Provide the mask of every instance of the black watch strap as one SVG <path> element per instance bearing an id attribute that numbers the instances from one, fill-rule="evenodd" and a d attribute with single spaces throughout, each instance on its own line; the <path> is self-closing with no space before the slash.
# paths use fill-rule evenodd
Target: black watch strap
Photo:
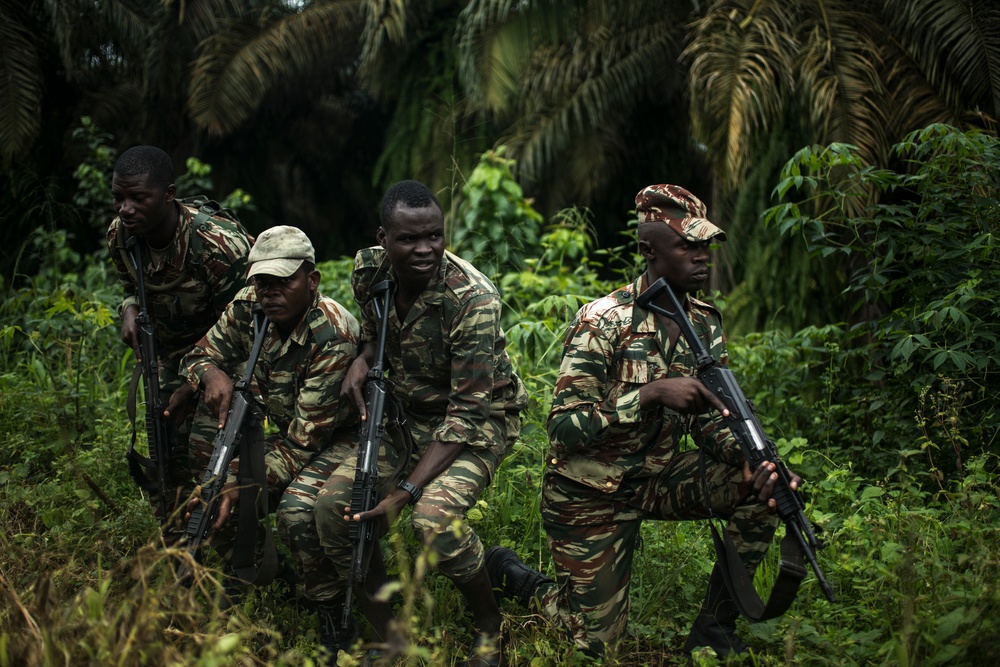
<path id="1" fill-rule="evenodd" d="M 415 486 L 405 480 L 401 480 L 398 484 L 398 488 L 405 490 L 411 497 L 409 504 L 414 505 L 419 501 L 424 490 Z"/>

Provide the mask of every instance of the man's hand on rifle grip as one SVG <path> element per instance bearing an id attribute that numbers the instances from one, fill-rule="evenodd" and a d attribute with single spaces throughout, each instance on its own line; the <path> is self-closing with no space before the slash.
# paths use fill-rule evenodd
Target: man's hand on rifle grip
<path id="1" fill-rule="evenodd" d="M 727 417 L 729 412 L 722 400 L 710 391 L 700 380 L 690 377 L 680 377 L 655 380 L 642 386 L 639 391 L 640 405 L 643 409 L 661 405 L 681 414 L 703 414 L 714 408 Z"/>
<path id="2" fill-rule="evenodd" d="M 232 398 L 233 384 L 232 380 L 227 373 L 218 368 L 211 368 L 203 373 L 200 381 L 205 403 L 218 418 L 218 429 L 224 428 Z"/>
<path id="3" fill-rule="evenodd" d="M 743 476 L 744 484 L 747 489 L 747 495 L 755 494 L 760 502 L 765 503 L 772 514 L 778 510 L 776 501 L 772 496 L 774 489 L 779 477 L 774 463 L 770 461 L 762 461 L 758 467 L 751 473 L 749 463 L 744 459 Z M 802 479 L 789 469 L 791 480 L 789 486 L 793 492 L 802 485 Z"/>
<path id="4" fill-rule="evenodd" d="M 238 496 L 237 488 L 237 484 L 233 482 L 227 482 L 220 493 L 220 501 L 216 517 L 211 527 L 212 531 L 220 529 L 227 521 L 231 513 L 232 508 Z M 201 492 L 201 486 L 195 488 L 195 494 L 188 503 L 184 519 L 185 524 L 190 521 L 192 511 L 200 502 L 199 495 Z"/>
<path id="5" fill-rule="evenodd" d="M 391 492 L 369 511 L 352 514 L 350 506 L 344 506 L 344 519 L 349 522 L 353 521 L 358 522 L 369 520 L 375 520 L 378 525 L 378 536 L 384 535 L 409 502 L 411 497 L 405 490 L 396 489 Z"/>

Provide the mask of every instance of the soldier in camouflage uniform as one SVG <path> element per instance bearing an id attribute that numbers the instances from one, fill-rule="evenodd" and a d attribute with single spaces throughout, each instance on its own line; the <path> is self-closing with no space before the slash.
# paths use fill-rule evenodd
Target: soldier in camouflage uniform
<path id="1" fill-rule="evenodd" d="M 139 354 L 140 350 L 136 321 L 139 310 L 134 269 L 124 247 L 130 236 L 140 237 L 145 245 L 144 280 L 152 323 L 157 339 L 160 389 L 164 398 L 180 386 L 179 361 L 214 323 L 245 282 L 248 252 L 254 240 L 238 222 L 206 215 L 177 201 L 172 161 L 164 151 L 151 146 L 137 146 L 124 151 L 116 161 L 112 181 L 112 196 L 116 215 L 107 232 L 107 245 L 126 295 L 120 307 L 122 340 Z M 176 407 L 171 415 L 181 435 L 180 449 L 171 468 L 172 480 L 177 486 L 174 499 L 188 495 L 207 464 L 210 450 L 192 451 L 187 438 L 192 431 L 211 442 L 216 420 L 203 405 L 188 404 Z M 172 541 L 182 534 L 177 527 L 164 527 L 165 538 Z M 158 498 L 152 501 L 159 513 Z"/>
<path id="2" fill-rule="evenodd" d="M 713 515 L 728 518 L 728 531 L 751 575 L 767 551 L 778 521 L 771 493 L 777 477 L 771 462 L 764 462 L 753 474 L 722 417 L 725 405 L 695 378 L 696 358 L 674 322 L 634 306 L 636 296 L 662 276 L 685 304 L 695 330 L 722 365 L 728 361 L 720 314 L 714 307 L 691 297 L 708 279 L 709 242 L 725 240 L 725 233 L 707 219 L 704 204 L 678 185 L 654 185 L 643 189 L 636 197 L 639 248 L 648 270 L 633 283 L 582 307 L 568 329 L 548 424 L 550 447 L 544 479 L 541 512 L 558 580 L 554 582 L 527 568 L 510 549 L 494 548 L 486 555 L 492 579 L 504 592 L 558 620 L 584 652 L 599 657 L 623 635 L 627 627 L 631 568 L 642 520 L 699 520 Z M 737 613 L 716 565 L 706 599 L 684 648 L 710 645 L 720 656 L 747 650 L 735 632 Z M 700 450 L 679 451 L 678 439 L 689 432 Z"/>
<path id="3" fill-rule="evenodd" d="M 355 298 L 362 310 L 362 352 L 349 371 L 343 389 L 364 417 L 363 383 L 374 358 L 378 324 L 369 297 L 370 287 L 389 277 L 396 287 L 389 314 L 386 360 L 395 393 L 404 406 L 417 451 L 398 485 L 371 512 L 349 513 L 355 461 L 345 462 L 322 490 L 317 508 L 320 535 L 329 557 L 339 563 L 349 563 L 348 521 L 378 520 L 384 528 L 410 503 L 414 533 L 433 555 L 433 564 L 454 582 L 465 598 L 478 635 L 467 665 L 499 665 L 503 661 L 499 641 L 502 617 L 484 568 L 484 548 L 466 518 L 520 432 L 520 412 L 526 405 L 526 394 L 509 361 L 500 324 L 501 300 L 493 284 L 471 264 L 444 250 L 443 214 L 439 204 L 427 186 L 415 181 L 402 181 L 389 188 L 383 199 L 377 246 L 358 251 L 351 280 Z M 375 602 L 359 590 L 358 602 L 379 637 L 384 638 L 391 613 L 387 604 Z M 372 591 L 385 579 L 378 562 L 367 574 Z"/>
<path id="4" fill-rule="evenodd" d="M 272 325 L 267 333 L 254 374 L 254 393 L 259 397 L 265 416 L 278 431 L 270 440 L 265 458 L 269 494 L 278 501 L 276 514 L 279 532 L 289 545 L 304 583 L 306 598 L 316 603 L 320 618 L 322 641 L 336 654 L 337 646 L 330 646 L 339 626 L 343 580 L 341 571 L 326 559 L 318 538 L 314 510 L 319 489 L 357 443 L 357 418 L 339 395 L 346 372 L 357 355 L 360 329 L 357 320 L 341 304 L 320 294 L 313 245 L 300 229 L 283 225 L 262 232 L 249 255 L 251 285 L 239 292 L 213 327 L 184 358 L 182 366 L 187 382 L 170 400 L 179 404 L 200 389 L 206 403 L 217 416 L 218 427 L 223 428 L 233 390 L 233 377 L 238 375 L 249 358 L 254 339 L 252 305 L 259 302 Z M 231 476 L 213 529 L 226 523 L 235 494 Z"/>

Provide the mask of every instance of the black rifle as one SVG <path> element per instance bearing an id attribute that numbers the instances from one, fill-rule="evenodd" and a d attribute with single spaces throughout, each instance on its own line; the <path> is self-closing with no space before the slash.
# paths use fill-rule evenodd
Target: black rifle
<path id="1" fill-rule="evenodd" d="M 380 324 L 374 361 L 366 376 L 365 389 L 365 403 L 366 417 L 360 424 L 360 441 L 350 508 L 351 514 L 368 511 L 375 507 L 378 501 L 378 452 L 385 431 L 384 419 L 391 388 L 386 376 L 384 359 L 388 327 L 388 313 L 393 291 L 391 281 L 385 280 L 372 287 L 372 301 Z M 349 628 L 351 616 L 351 602 L 354 586 L 364 582 L 377 538 L 375 520 L 365 520 L 361 522 L 350 521 L 349 526 L 349 536 L 352 546 L 352 555 L 341 627 Z"/>
<path id="2" fill-rule="evenodd" d="M 135 268 L 136 294 L 139 304 L 139 313 L 136 319 L 140 348 L 139 353 L 140 359 L 135 370 L 129 392 L 128 412 L 133 425 L 132 440 L 126 455 L 131 476 L 140 487 L 150 493 L 158 493 L 161 524 L 166 522 L 170 513 L 168 499 L 172 493 L 169 485 L 170 471 L 170 451 L 178 446 L 178 432 L 173 423 L 163 415 L 166 405 L 160 393 L 156 338 L 147 304 L 144 276 L 143 243 L 138 237 L 132 236 L 125 242 L 129 258 Z M 136 441 L 135 418 L 135 392 L 140 374 L 142 378 L 145 397 L 145 425 L 149 454 L 147 458 L 133 449 Z M 155 481 L 151 480 L 145 470 L 155 470 Z"/>
<path id="3" fill-rule="evenodd" d="M 229 467 L 235 457 L 240 456 L 241 482 L 247 481 L 250 486 L 260 486 L 260 481 L 242 474 L 245 467 L 254 467 L 254 453 L 248 450 L 263 438 L 261 422 L 250 387 L 253 375 L 270 324 L 258 303 L 252 307 L 254 335 L 254 341 L 243 375 L 235 384 L 225 426 L 216 433 L 212 455 L 201 482 L 201 489 L 197 505 L 192 509 L 187 528 L 187 549 L 195 557 L 201 543 L 207 536 L 217 516 Z M 256 570 L 250 570 L 253 574 L 246 576 L 240 572 L 239 559 L 252 566 L 256 535 L 254 529 L 260 509 L 253 506 L 245 507 L 241 488 L 240 521 L 232 565 L 243 580 L 256 583 Z M 240 538 L 247 525 L 253 538 L 248 545 Z M 266 488 L 251 488 L 254 503 L 258 494 L 266 495 Z M 249 511 L 252 518 L 247 518 L 243 515 Z M 266 515 L 266 503 L 263 510 Z"/>
<path id="4" fill-rule="evenodd" d="M 808 560 L 827 599 L 833 603 L 835 597 L 817 562 L 815 552 L 825 545 L 817 538 L 805 513 L 805 505 L 799 492 L 791 487 L 791 474 L 781 460 L 774 444 L 766 435 L 757 417 L 755 407 L 744 395 L 732 371 L 718 364 L 698 337 L 680 302 L 664 278 L 659 278 L 636 298 L 636 305 L 671 319 L 676 323 L 695 355 L 698 379 L 714 394 L 719 397 L 728 409 L 730 415 L 724 418 L 752 469 L 756 469 L 763 461 L 773 462 L 778 476 L 772 495 L 776 502 L 778 515 L 786 525 L 786 537 L 795 536 L 791 547 L 798 546 L 800 564 L 802 554 Z M 741 602 L 737 593 L 734 599 L 747 617 L 753 620 L 764 611 L 749 609 L 763 604 Z M 794 571 L 794 554 L 788 551 L 782 542 L 783 568 L 787 565 Z M 652 301 L 662 294 L 667 294 L 673 309 L 669 310 Z M 746 573 L 738 561 L 730 574 Z M 790 580 L 798 573 L 789 572 Z M 805 572 L 799 564 L 801 571 L 800 581 Z M 726 559 L 720 550 L 720 561 Z M 787 602 L 794 598 L 794 589 Z"/>

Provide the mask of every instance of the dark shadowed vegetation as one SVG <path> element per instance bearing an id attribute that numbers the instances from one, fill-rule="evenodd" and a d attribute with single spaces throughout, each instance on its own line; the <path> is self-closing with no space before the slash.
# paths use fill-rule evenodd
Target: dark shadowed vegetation
<path id="1" fill-rule="evenodd" d="M 729 339 L 731 364 L 790 466 L 804 476 L 810 515 L 828 545 L 818 556 L 839 600 L 829 605 L 809 576 L 790 612 L 777 621 L 742 627 L 758 665 L 980 665 L 1000 661 L 1000 514 L 997 430 L 1000 274 L 996 245 L 1000 224 L 1000 142 L 990 135 L 933 124 L 890 147 L 891 166 L 872 167 L 860 148 L 839 142 L 802 148 L 783 164 L 769 208 L 759 207 L 760 226 L 781 243 L 800 243 L 811 267 L 831 267 L 828 310 L 840 316 L 827 322 L 762 328 Z M 254 593 L 229 617 L 218 612 L 219 564 L 210 560 L 191 589 L 176 587 L 173 571 L 185 555 L 160 545 L 150 508 L 128 478 L 123 456 L 130 435 L 123 407 L 133 360 L 120 343 L 115 311 L 119 296 L 99 241 L 96 216 L 88 252 L 79 252 L 64 231 L 43 225 L 12 252 L 34 270 L 5 273 L 0 328 L 0 665 L 320 665 L 315 616 L 276 585 Z M 550 566 L 536 507 L 547 445 L 544 426 L 565 326 L 580 304 L 607 292 L 637 271 L 630 242 L 599 243 L 589 211 L 572 208 L 544 217 L 525 198 L 506 153 L 487 153 L 454 189 L 452 247 L 488 266 L 503 294 L 511 355 L 532 396 L 521 439 L 471 518 L 486 542 L 510 545 L 537 568 Z M 706 525 L 646 525 L 633 584 L 632 635 L 613 665 L 685 664 L 680 650 L 714 556 Z M 459 665 L 471 642 L 458 593 L 428 571 L 412 537 L 401 530 L 386 539 L 409 643 L 400 665 Z M 556 630 L 511 606 L 509 665 L 539 667 L 583 664 Z M 91 132 L 74 193 L 82 210 L 95 209 L 106 191 L 108 153 L 102 139 Z M 349 257 L 322 262 L 323 291 L 354 309 L 347 287 Z M 202 162 L 189 162 L 188 187 L 211 191 L 213 171 Z M 726 316 L 741 317 L 747 292 L 716 295 Z M 772 557 L 758 576 L 763 589 L 777 570 Z M 483 225 L 484 215 L 504 223 Z"/>

